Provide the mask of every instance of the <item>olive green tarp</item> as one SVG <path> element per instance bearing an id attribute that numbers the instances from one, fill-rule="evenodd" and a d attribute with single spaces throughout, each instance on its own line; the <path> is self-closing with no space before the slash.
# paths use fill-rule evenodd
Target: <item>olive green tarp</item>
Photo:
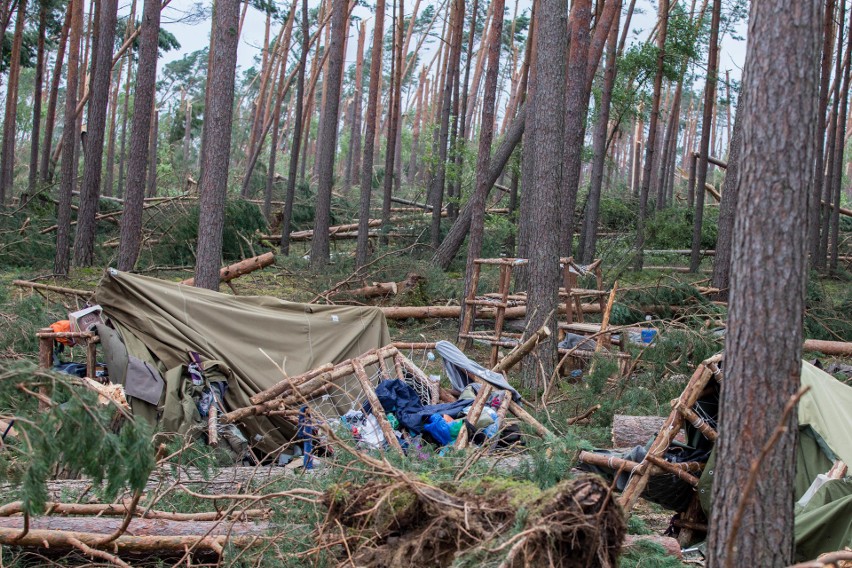
<path id="1" fill-rule="evenodd" d="M 336 363 L 388 344 L 391 338 L 381 309 L 367 307 L 312 305 L 289 302 L 269 297 L 234 296 L 110 269 L 97 288 L 94 298 L 120 333 L 130 355 L 156 364 L 168 382 L 159 409 L 163 417 L 181 416 L 181 395 L 174 378 L 189 361 L 188 351 L 198 352 L 204 361 L 215 361 L 219 370 L 228 378 L 228 388 L 224 402 L 226 412 L 250 405 L 249 398 L 283 380 L 281 368 L 291 377 L 329 363 Z M 247 419 L 242 425 L 249 438 L 261 451 L 271 452 L 289 440 L 296 431 L 284 418 L 261 416 Z M 326 414 L 347 412 L 361 392 L 356 380 L 350 376 L 337 383 L 339 387 L 316 401 Z M 153 407 L 134 399 L 133 410 L 151 418 Z"/>
<path id="2" fill-rule="evenodd" d="M 807 362 L 803 362 L 801 384 L 810 388 L 800 401 L 798 408 L 799 435 L 797 453 L 797 471 L 795 481 L 795 499 L 799 501 L 821 473 L 826 474 L 836 459 L 852 465 L 852 388 Z M 797 504 L 795 520 L 796 557 L 800 560 L 816 558 L 820 554 L 852 546 L 852 479 L 831 480 L 824 483 L 805 504 Z M 717 463 L 714 449 L 701 477 L 698 490 L 702 508 L 709 517 L 711 508 L 711 486 Z"/>

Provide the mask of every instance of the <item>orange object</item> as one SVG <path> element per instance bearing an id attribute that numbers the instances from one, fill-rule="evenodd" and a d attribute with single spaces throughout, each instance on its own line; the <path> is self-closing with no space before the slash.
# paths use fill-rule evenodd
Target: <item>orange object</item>
<path id="1" fill-rule="evenodd" d="M 68 320 L 61 320 L 49 325 L 53 332 L 60 333 L 66 333 L 71 332 L 70 321 Z M 67 346 L 72 346 L 74 343 L 73 339 L 69 338 L 58 338 L 55 340 Z"/>

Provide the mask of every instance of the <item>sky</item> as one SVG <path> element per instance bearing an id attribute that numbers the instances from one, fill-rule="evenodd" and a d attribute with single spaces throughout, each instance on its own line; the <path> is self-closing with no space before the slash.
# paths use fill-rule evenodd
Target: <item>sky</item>
<path id="1" fill-rule="evenodd" d="M 182 49 L 164 54 L 160 60 L 160 67 L 186 54 L 203 48 L 209 44 L 210 22 L 209 18 L 196 23 L 182 21 L 187 13 L 197 4 L 199 0 L 173 0 L 163 13 L 161 26 L 176 36 Z M 238 74 L 252 66 L 261 49 L 264 37 L 265 15 L 249 6 L 239 45 L 238 60 Z M 726 70 L 733 80 L 739 80 L 745 57 L 746 42 L 727 35 L 722 40 L 720 59 L 720 76 L 724 77 Z M 640 42 L 646 39 L 655 22 L 657 10 L 656 3 L 649 0 L 638 0 L 629 35 L 629 42 Z M 506 0 L 507 18 L 511 17 L 517 4 L 518 13 L 529 12 L 532 0 Z M 372 31 L 373 15 L 371 9 L 357 6 L 352 14 L 366 21 L 368 44 Z M 347 48 L 346 67 L 355 63 L 357 38 L 352 25 Z M 427 62 L 431 59 L 430 52 L 436 49 L 436 42 L 422 51 L 422 60 Z M 420 0 L 420 11 L 431 3 L 440 6 L 444 0 Z M 743 21 L 735 31 L 738 36 L 746 37 L 746 25 Z M 129 0 L 122 0 L 121 12 L 126 14 L 129 10 Z M 445 15 L 441 13 L 435 25 L 436 33 L 440 34 L 441 20 Z M 309 0 L 309 6 L 313 8 L 319 5 L 322 0 Z M 409 10 L 413 8 L 415 1 L 409 0 L 405 5 Z M 388 19 L 393 2 L 388 0 Z M 281 5 L 289 4 L 289 0 L 278 0 Z M 204 4 L 211 4 L 210 0 L 205 0 Z"/>

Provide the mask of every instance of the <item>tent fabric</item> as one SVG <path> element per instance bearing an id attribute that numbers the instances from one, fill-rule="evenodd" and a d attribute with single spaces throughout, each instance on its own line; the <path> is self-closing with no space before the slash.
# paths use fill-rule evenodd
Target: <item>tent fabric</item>
<path id="1" fill-rule="evenodd" d="M 852 394 L 852 388 L 811 364 L 803 361 L 801 384 L 810 388 L 800 401 L 798 408 L 799 433 L 797 451 L 797 464 L 794 496 L 797 501 L 805 494 L 819 475 L 827 472 L 835 460 L 840 459 L 848 464 L 852 463 Z M 815 558 L 820 554 L 852 546 L 852 482 L 845 480 L 831 480 L 822 485 L 804 507 L 796 506 L 795 527 L 796 556 L 799 561 Z M 706 465 L 697 489 L 702 508 L 709 518 L 711 510 L 712 483 L 716 468 L 715 449 Z"/>
<path id="2" fill-rule="evenodd" d="M 508 383 L 503 375 L 489 370 L 470 359 L 452 343 L 444 340 L 437 342 L 435 349 L 441 356 L 443 360 L 444 368 L 453 387 L 459 391 L 463 390 L 471 382 L 466 373 L 467 371 L 486 381 L 498 389 L 510 391 L 515 402 L 521 401 L 521 395 Z"/>
<path id="3" fill-rule="evenodd" d="M 280 367 L 291 377 L 328 363 L 335 364 L 391 342 L 385 318 L 380 309 L 368 307 L 332 306 L 300 304 L 269 297 L 234 296 L 110 269 L 97 288 L 94 299 L 104 308 L 104 313 L 121 333 L 129 354 L 146 361 L 153 358 L 163 375 L 189 362 L 188 351 L 198 352 L 204 360 L 216 360 L 230 370 L 229 385 L 224 403 L 227 410 L 249 406 L 249 397 L 281 381 L 283 377 Z M 243 424 L 260 451 L 272 451 L 295 435 L 295 427 L 282 419 L 261 416 L 248 419 Z M 317 400 L 322 412 L 342 414 L 354 407 L 361 390 L 353 376 L 338 383 L 339 388 Z"/>

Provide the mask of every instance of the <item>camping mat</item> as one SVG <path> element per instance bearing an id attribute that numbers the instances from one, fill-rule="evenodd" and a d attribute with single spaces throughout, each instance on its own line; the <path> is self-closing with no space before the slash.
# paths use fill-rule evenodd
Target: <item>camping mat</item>
<path id="1" fill-rule="evenodd" d="M 250 405 L 249 398 L 281 381 L 283 377 L 279 365 L 291 377 L 328 363 L 336 363 L 390 343 L 390 337 L 384 315 L 379 308 L 298 304 L 269 297 L 234 296 L 110 269 L 96 290 L 95 298 L 109 318 L 118 323 L 123 332 L 130 331 L 168 371 L 189 362 L 187 351 L 199 352 L 204 359 L 220 360 L 230 368 L 232 375 L 225 401 L 227 411 Z M 243 422 L 247 433 L 261 451 L 273 451 L 296 433 L 291 423 L 278 418 L 254 417 Z M 333 409 L 339 414 L 348 411 L 361 394 L 356 379 L 349 377 L 338 383 L 339 388 L 318 400 L 326 416 Z"/>

